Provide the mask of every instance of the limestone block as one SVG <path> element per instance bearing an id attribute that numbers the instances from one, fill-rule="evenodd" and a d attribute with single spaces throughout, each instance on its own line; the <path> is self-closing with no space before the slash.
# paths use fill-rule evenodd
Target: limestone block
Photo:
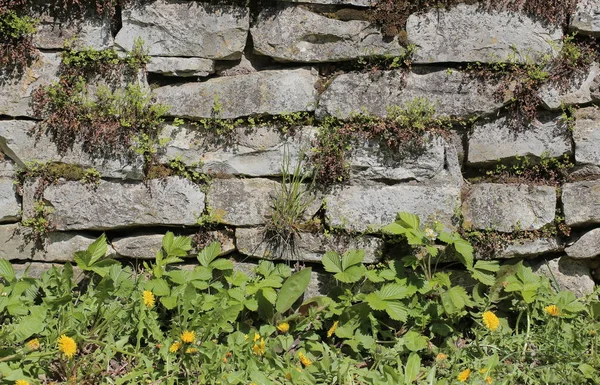
<path id="1" fill-rule="evenodd" d="M 136 38 L 141 37 L 151 56 L 166 56 L 199 57 L 224 60 L 240 58 L 245 45 L 249 27 L 249 11 L 247 7 L 234 4 L 212 4 L 200 2 L 174 2 L 163 0 L 156 0 L 142 5 L 133 3 L 125 6 L 122 12 L 122 27 L 115 39 L 115 44 L 128 51 L 132 49 Z"/>
<path id="2" fill-rule="evenodd" d="M 542 262 L 533 266 L 533 270 L 539 274 L 543 274 L 549 278 L 553 283 L 554 279 L 558 284 L 560 290 L 567 290 L 573 292 L 578 298 L 593 292 L 595 288 L 595 283 L 590 273 L 589 267 L 581 261 L 576 261 L 565 256 Z"/>
<path id="3" fill-rule="evenodd" d="M 453 227 L 452 218 L 460 201 L 460 189 L 456 187 L 441 186 L 403 185 L 375 185 L 367 186 L 355 185 L 345 186 L 325 196 L 326 204 L 326 215 L 330 226 L 340 227 L 350 231 L 358 231 L 375 230 L 394 221 L 398 212 L 408 212 L 418 215 L 423 222 L 437 220 L 449 227 Z"/>
<path id="4" fill-rule="evenodd" d="M 600 80 L 600 63 L 594 62 L 587 70 L 577 71 L 570 79 L 566 79 L 569 83 L 567 88 L 557 86 L 555 83 L 549 82 L 542 85 L 539 90 L 538 95 L 542 102 L 544 107 L 550 110 L 559 110 L 565 106 L 588 103 L 599 100 L 600 96 L 597 91 Z M 560 83 L 566 80 L 560 79 Z"/>
<path id="5" fill-rule="evenodd" d="M 600 228 L 596 228 L 588 232 L 583 235 L 572 245 L 566 248 L 565 251 L 568 256 L 575 259 L 590 259 L 600 255 Z"/>
<path id="6" fill-rule="evenodd" d="M 597 37 L 600 36 L 600 0 L 579 0 L 575 13 L 571 20 L 570 26 L 570 30 L 575 31 L 581 34 Z"/>
<path id="7" fill-rule="evenodd" d="M 289 6 L 276 9 L 266 8 L 259 14 L 257 22 L 251 30 L 255 52 L 272 57 L 279 61 L 314 62 L 329 62 L 351 60 L 362 57 L 377 56 L 401 56 L 405 50 L 400 44 L 397 37 L 391 39 L 385 39 L 381 32 L 372 24 L 367 21 L 352 20 L 346 21 L 332 19 L 298 6 Z"/>
<path id="8" fill-rule="evenodd" d="M 110 47 L 113 43 L 113 38 L 111 32 L 111 22 L 109 17 L 100 18 L 95 14 L 86 15 L 85 19 L 67 20 L 61 20 L 49 14 L 39 14 L 34 16 L 38 19 L 36 31 L 33 35 L 33 43 L 37 48 L 46 49 L 62 49 L 66 41 L 70 41 L 70 46 L 75 49 L 80 49 L 91 48 L 97 50 L 102 50 Z"/>
<path id="9" fill-rule="evenodd" d="M 489 183 L 482 183 L 471 186 L 463 202 L 462 209 L 465 227 L 477 229 L 489 229 L 504 232 L 510 232 L 518 230 L 537 230 L 547 224 L 552 223 L 555 217 L 556 197 L 555 188 L 547 186 L 509 185 Z"/>
<path id="10" fill-rule="evenodd" d="M 338 5 L 349 5 L 363 7 L 369 7 L 374 6 L 381 0 L 279 0 L 277 1 L 285 2 L 302 3 L 315 4 Z"/>
<path id="11" fill-rule="evenodd" d="M 480 80 L 468 78 L 463 72 L 433 69 L 432 72 L 418 73 L 414 72 L 406 73 L 400 70 L 384 71 L 373 73 L 348 73 L 340 75 L 334 79 L 330 86 L 321 95 L 316 113 L 319 120 L 329 115 L 345 119 L 356 113 L 365 113 L 382 117 L 386 115 L 389 106 L 402 106 L 408 101 L 418 98 L 424 98 L 434 104 L 438 115 L 452 116 L 450 115 L 463 116 L 490 114 L 504 105 L 503 101 L 497 99 L 495 95 L 496 84 L 486 84 Z"/>
<path id="12" fill-rule="evenodd" d="M 579 226 L 600 223 L 600 180 L 593 181 L 584 181 L 564 184 L 562 198 L 566 224 L 570 226 Z"/>
<path id="13" fill-rule="evenodd" d="M 0 223 L 5 222 L 12 222 L 20 220 L 20 214 L 21 206 L 17 198 L 17 196 L 14 183 L 12 179 L 0 177 Z"/>
<path id="14" fill-rule="evenodd" d="M 170 106 L 169 115 L 190 118 L 234 118 L 259 114 L 268 114 L 272 115 L 303 111 L 313 111 L 316 104 L 317 93 L 314 86 L 318 78 L 317 74 L 309 69 L 297 69 L 293 70 L 277 70 L 256 72 L 245 75 L 233 76 L 210 79 L 201 83 L 189 83 L 160 87 L 154 91 L 158 102 Z"/>
<path id="15" fill-rule="evenodd" d="M 542 157 L 540 156 L 557 157 L 572 153 L 570 133 L 568 127 L 561 123 L 560 114 L 539 114 L 537 119 L 523 127 L 511 127 L 506 116 L 497 119 L 481 121 L 475 124 L 471 135 L 468 140 L 468 163 L 473 164 L 487 163 L 519 157 L 527 156 Z"/>
<path id="16" fill-rule="evenodd" d="M 540 238 L 538 239 L 531 239 L 520 240 L 512 242 L 505 247 L 495 252 L 493 256 L 477 254 L 475 258 L 482 259 L 489 259 L 490 257 L 494 259 L 534 258 L 544 254 L 561 252 L 565 247 L 559 238 Z"/>
<path id="17" fill-rule="evenodd" d="M 215 72 L 215 62 L 212 60 L 200 58 L 170 57 L 151 57 L 149 62 L 146 66 L 146 71 L 153 73 L 158 73 L 166 76 L 187 77 L 204 77 Z"/>
<path id="18" fill-rule="evenodd" d="M 442 62 L 512 62 L 527 63 L 536 62 L 546 55 L 556 56 L 561 49 L 563 34 L 559 26 L 549 27 L 522 14 L 506 11 L 486 11 L 478 4 L 459 4 L 449 8 L 432 8 L 428 12 L 413 14 L 408 18 L 406 28 L 409 42 L 416 45 L 417 49 L 413 57 L 413 62 L 419 64 Z"/>
<path id="19" fill-rule="evenodd" d="M 0 178 L 13 178 L 15 174 L 15 167 L 14 162 L 3 153 L 1 147 L 1 143 L 0 146 Z"/>
<path id="20" fill-rule="evenodd" d="M 600 166 L 600 109 L 597 107 L 578 108 L 575 112 L 575 124 L 573 130 L 573 139 L 575 146 L 575 157 L 577 165 L 591 165 Z"/>

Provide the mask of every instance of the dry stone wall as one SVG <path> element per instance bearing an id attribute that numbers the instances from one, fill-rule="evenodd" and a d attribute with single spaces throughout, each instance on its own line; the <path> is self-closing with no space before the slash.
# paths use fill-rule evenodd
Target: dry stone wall
<path id="1" fill-rule="evenodd" d="M 292 260 L 317 266 L 324 251 L 364 248 L 368 264 L 396 256 L 378 229 L 394 220 L 397 211 L 413 212 L 426 221 L 436 220 L 480 243 L 477 258 L 528 259 L 539 272 L 553 275 L 561 285 L 581 294 L 591 291 L 600 276 L 600 106 L 600 68 L 597 61 L 569 73 L 561 82 L 547 82 L 533 92 L 540 102 L 531 121 L 515 120 L 510 108 L 519 102 L 518 82 L 506 83 L 496 76 L 475 76 L 473 68 L 528 68 L 561 57 L 566 34 L 575 31 L 582 40 L 600 36 L 600 0 L 581 0 L 567 26 L 552 25 L 536 16 L 503 9 L 488 9 L 474 4 L 424 10 L 409 16 L 404 35 L 387 36 L 380 25 L 363 16 L 378 5 L 376 0 L 285 0 L 255 3 L 154 0 L 142 2 L 130 1 L 111 18 L 94 16 L 63 22 L 42 11 L 32 42 L 38 53 L 25 69 L 0 71 L 0 258 L 9 259 L 37 275 L 53 263 L 71 262 L 74 251 L 87 247 L 102 231 L 108 234 L 111 255 L 126 260 L 152 258 L 160 246 L 165 231 L 194 235 L 196 250 L 212 240 L 220 240 L 223 252 L 245 269 L 258 259 Z M 49 132 L 33 133 L 42 120 L 31 108 L 34 90 L 59 81 L 61 53 L 67 39 L 72 49 L 115 49 L 124 57 L 141 38 L 149 56 L 140 84 L 149 84 L 156 102 L 169 106 L 151 157 L 154 165 L 186 172 L 153 179 L 148 154 L 100 154 L 87 151 L 84 144 L 76 142 L 64 152 Z M 266 229 L 273 220 L 275 200 L 282 189 L 282 166 L 303 160 L 303 172 L 317 166 L 307 161 L 318 151 L 318 139 L 332 121 L 353 121 L 357 113 L 367 120 L 398 117 L 391 111 L 415 100 L 425 100 L 436 109 L 431 118 L 455 122 L 441 135 L 426 133 L 418 152 L 391 151 L 373 136 L 341 143 L 349 178 L 327 187 L 303 183 L 313 196 L 303 213 L 293 247 L 283 245 Z M 49 185 L 33 176 L 15 185 L 18 172 L 36 161 L 96 169 L 101 179 L 88 184 L 58 175 Z M 30 225 L 40 219 L 40 201 L 48 210 L 43 215 L 51 225 L 51 231 L 39 240 Z M 549 171 L 542 178 L 527 173 L 541 164 Z M 193 175 L 208 175 L 209 182 L 198 184 Z M 323 286 L 315 272 L 313 292 Z M 343 10 L 351 17 L 338 17 Z"/>

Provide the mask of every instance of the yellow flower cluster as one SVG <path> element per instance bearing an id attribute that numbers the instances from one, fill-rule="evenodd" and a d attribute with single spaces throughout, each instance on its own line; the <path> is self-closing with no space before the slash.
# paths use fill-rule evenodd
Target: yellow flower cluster
<path id="1" fill-rule="evenodd" d="M 182 342 L 176 341 L 170 346 L 169 350 L 172 354 L 176 352 L 182 347 L 183 343 L 190 344 L 194 343 L 195 341 L 195 332 L 186 330 L 182 333 L 181 338 Z M 185 353 L 194 353 L 198 351 L 197 348 L 191 347 L 190 347 L 185 350 Z"/>
<path id="2" fill-rule="evenodd" d="M 182 344 L 181 342 L 177 341 L 170 346 L 169 350 L 171 353 L 175 353 L 176 352 L 181 348 Z"/>
<path id="3" fill-rule="evenodd" d="M 550 316 L 555 317 L 559 316 L 560 315 L 560 311 L 558 307 L 555 305 L 548 305 L 550 306 L 546 306 L 544 309 Z"/>
<path id="4" fill-rule="evenodd" d="M 283 322 L 278 325 L 277 328 L 280 332 L 285 334 L 286 333 L 289 331 L 289 327 L 290 327 L 288 323 L 287 322 Z"/>
<path id="5" fill-rule="evenodd" d="M 15 383 L 15 385 L 30 385 L 30 383 L 28 381 L 24 380 L 17 380 Z"/>
<path id="6" fill-rule="evenodd" d="M 40 344 L 38 339 L 36 338 L 34 338 L 26 343 L 26 347 L 30 350 L 37 350 L 40 348 Z"/>
<path id="7" fill-rule="evenodd" d="M 298 353 L 298 357 L 300 360 L 301 364 L 305 367 L 309 367 L 313 362 L 305 355 L 301 352 Z"/>
<path id="8" fill-rule="evenodd" d="M 181 340 L 185 343 L 193 343 L 195 340 L 195 333 L 192 331 L 185 331 L 182 333 Z"/>
<path id="9" fill-rule="evenodd" d="M 150 291 L 148 290 L 144 290 L 143 293 L 143 302 L 146 307 L 150 309 L 154 307 L 155 303 L 155 298 L 154 294 Z"/>
<path id="10" fill-rule="evenodd" d="M 67 356 L 67 358 L 71 359 L 77 351 L 77 347 L 76 342 L 72 338 L 67 336 L 63 334 L 64 335 L 61 335 L 57 341 L 58 346 L 59 350 Z"/>
<path id="11" fill-rule="evenodd" d="M 490 311 L 485 311 L 482 316 L 485 327 L 491 331 L 494 331 L 499 327 L 500 323 L 498 318 L 494 313 Z"/>
<path id="12" fill-rule="evenodd" d="M 328 338 L 332 336 L 335 332 L 339 324 L 339 321 L 335 321 L 331 327 L 328 331 L 327 336 Z"/>
<path id="13" fill-rule="evenodd" d="M 469 379 L 471 372 L 471 370 L 470 369 L 466 369 L 459 373 L 458 377 L 457 375 L 457 380 L 460 382 L 465 382 Z"/>

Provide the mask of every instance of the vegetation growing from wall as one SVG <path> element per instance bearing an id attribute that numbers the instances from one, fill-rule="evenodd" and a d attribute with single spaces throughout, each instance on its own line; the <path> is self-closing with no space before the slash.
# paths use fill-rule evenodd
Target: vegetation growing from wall
<path id="1" fill-rule="evenodd" d="M 19 14 L 13 9 L 23 1 L 16 0 L 0 0 L 0 67 L 2 67 L 2 72 L 9 73 L 15 69 L 20 70 L 36 57 L 36 51 L 31 42 L 31 35 L 36 31 L 35 20 L 28 16 Z"/>

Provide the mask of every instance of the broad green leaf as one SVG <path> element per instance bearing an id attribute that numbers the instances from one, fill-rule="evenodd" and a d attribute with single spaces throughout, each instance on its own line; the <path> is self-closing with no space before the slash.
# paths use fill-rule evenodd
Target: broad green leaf
<path id="1" fill-rule="evenodd" d="M 396 222 L 405 227 L 407 227 L 413 229 L 419 229 L 420 225 L 420 221 L 418 216 L 411 213 L 403 212 L 398 212 Z"/>
<path id="2" fill-rule="evenodd" d="M 381 232 L 393 235 L 404 235 L 407 231 L 405 227 L 402 226 L 397 223 L 391 223 L 381 228 Z"/>
<path id="3" fill-rule="evenodd" d="M 169 296 L 167 297 L 162 297 L 161 296 L 160 301 L 166 309 L 170 310 L 175 308 L 176 306 L 177 308 L 177 297 L 175 296 Z"/>
<path id="4" fill-rule="evenodd" d="M 386 300 L 398 300 L 403 299 L 416 293 L 417 288 L 413 286 L 407 286 L 395 283 L 385 285 L 377 292 L 381 299 Z"/>
<path id="5" fill-rule="evenodd" d="M 404 381 L 405 385 L 408 384 L 412 384 L 417 378 L 419 374 L 421 367 L 421 359 L 418 354 L 414 352 L 410 354 L 406 364 L 405 371 Z"/>
<path id="6" fill-rule="evenodd" d="M 99 238 L 94 241 L 89 247 L 88 245 L 87 252 L 91 257 L 89 264 L 90 266 L 94 264 L 106 255 L 108 249 L 108 245 L 106 239 L 106 235 L 102 234 Z"/>
<path id="7" fill-rule="evenodd" d="M 198 254 L 197 258 L 199 262 L 202 266 L 208 267 L 213 260 L 218 257 L 221 252 L 221 246 L 219 242 L 213 242 L 207 246 Z"/>
<path id="8" fill-rule="evenodd" d="M 464 309 L 465 305 L 470 304 L 470 299 L 465 289 L 461 286 L 455 286 L 441 294 L 442 304 L 445 311 L 449 314 L 454 314 L 459 312 Z"/>
<path id="9" fill-rule="evenodd" d="M 187 283 L 189 279 L 190 272 L 183 270 L 175 270 L 165 273 L 166 277 L 167 276 L 175 283 L 179 285 L 182 285 Z"/>
<path id="10" fill-rule="evenodd" d="M 397 301 L 385 301 L 385 309 L 387 313 L 392 319 L 397 321 L 406 322 L 408 317 L 408 309 L 405 304 Z"/>
<path id="11" fill-rule="evenodd" d="M 373 310 L 377 310 L 381 311 L 385 310 L 387 305 L 385 300 L 381 298 L 381 296 L 376 291 L 365 296 L 365 301 Z"/>
<path id="12" fill-rule="evenodd" d="M 341 258 L 336 252 L 330 251 L 324 254 L 322 258 L 323 267 L 327 272 L 334 273 L 339 273 L 343 271 L 342 267 Z"/>
<path id="13" fill-rule="evenodd" d="M 458 254 L 458 258 L 463 265 L 469 269 L 473 267 L 474 258 L 473 255 L 473 248 L 471 244 L 467 241 L 463 239 L 455 239 L 453 245 Z"/>
<path id="14" fill-rule="evenodd" d="M 162 246 L 166 253 L 170 257 L 185 257 L 192 248 L 191 243 L 191 238 L 186 236 L 180 236 L 174 237 L 174 234 L 171 232 L 167 232 L 163 238 Z"/>
<path id="15" fill-rule="evenodd" d="M 277 292 L 273 289 L 270 287 L 266 287 L 260 290 L 260 293 L 261 291 L 263 297 L 269 302 L 274 305 L 277 299 Z"/>
<path id="16" fill-rule="evenodd" d="M 310 281 L 312 270 L 311 268 L 305 268 L 295 273 L 284 282 L 279 292 L 275 306 L 275 308 L 278 313 L 282 313 L 290 309 L 294 302 L 303 295 Z"/>
<path id="17" fill-rule="evenodd" d="M 12 265 L 8 260 L 0 259 L 0 277 L 3 277 L 6 281 L 11 282 L 15 280 L 16 279 L 16 275 L 14 269 Z"/>
<path id="18" fill-rule="evenodd" d="M 17 342 L 19 343 L 24 341 L 33 335 L 39 333 L 43 331 L 46 325 L 45 320 L 46 316 L 46 312 L 44 308 L 40 306 L 36 306 L 30 310 L 30 314 L 20 319 L 15 328 L 13 332 Z"/>
<path id="19" fill-rule="evenodd" d="M 364 250 L 348 250 L 343 256 L 341 261 L 342 267 L 342 271 L 346 270 L 350 267 L 359 264 L 363 261 L 364 257 Z"/>
<path id="20" fill-rule="evenodd" d="M 498 261 L 486 261 L 480 260 L 475 263 L 474 267 L 470 270 L 472 278 L 488 286 L 493 286 L 496 280 L 496 277 L 494 273 L 498 271 L 499 265 Z"/>
<path id="21" fill-rule="evenodd" d="M 151 290 L 155 295 L 160 296 L 166 296 L 170 294 L 170 289 L 168 284 L 165 280 L 161 279 L 153 279 L 148 282 L 149 290 Z"/>
<path id="22" fill-rule="evenodd" d="M 424 336 L 417 332 L 411 330 L 406 333 L 402 338 L 403 341 L 408 350 L 415 352 L 426 349 L 428 346 L 428 339 Z"/>
<path id="23" fill-rule="evenodd" d="M 210 263 L 210 267 L 211 267 L 217 270 L 232 270 L 233 268 L 233 262 L 227 259 L 221 258 L 219 258 Z"/>
<path id="24" fill-rule="evenodd" d="M 366 266 L 362 265 L 357 265 L 349 267 L 349 268 L 342 272 L 335 274 L 334 277 L 338 280 L 345 283 L 353 283 L 358 281 L 362 279 L 366 272 Z"/>
<path id="25" fill-rule="evenodd" d="M 588 379 L 593 380 L 596 384 L 600 374 L 600 372 L 592 366 L 586 363 L 581 363 L 578 368 L 581 373 Z"/>
<path id="26" fill-rule="evenodd" d="M 366 274 L 365 272 L 365 277 L 370 281 L 374 283 L 377 283 L 384 282 L 386 279 L 379 275 L 377 271 L 375 270 L 367 270 Z"/>

